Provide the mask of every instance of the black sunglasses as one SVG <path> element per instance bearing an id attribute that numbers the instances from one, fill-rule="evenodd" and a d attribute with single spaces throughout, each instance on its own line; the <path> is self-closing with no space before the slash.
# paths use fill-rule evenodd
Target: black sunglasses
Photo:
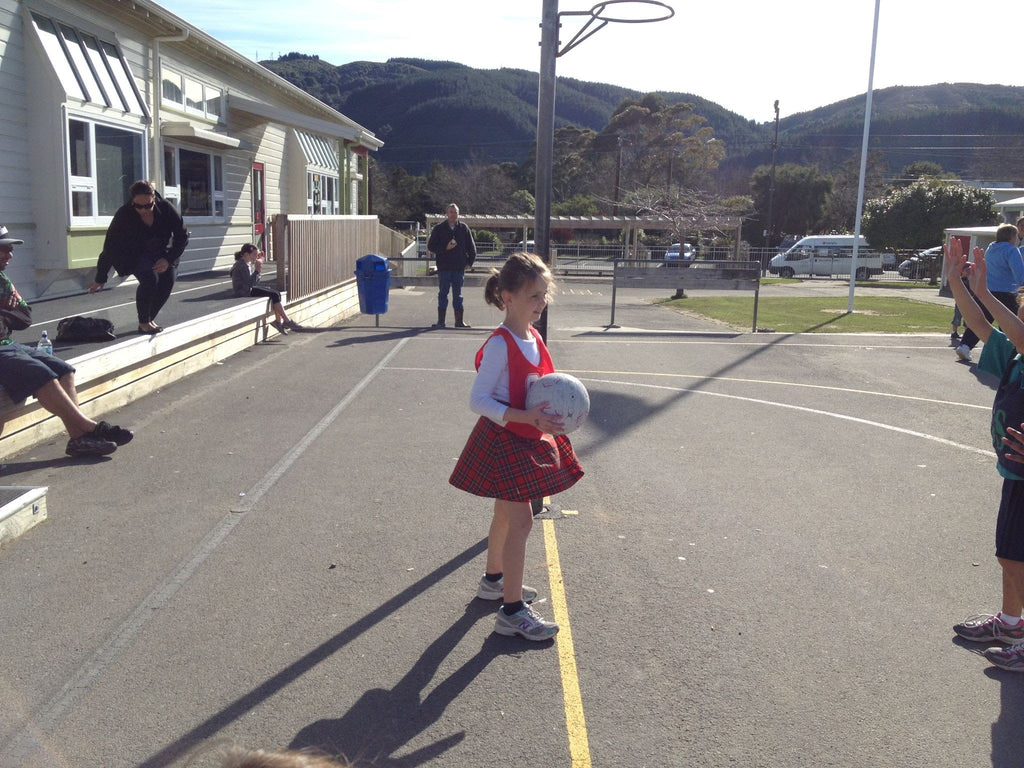
<path id="1" fill-rule="evenodd" d="M 149 209 L 153 208 L 155 203 L 151 202 L 143 204 L 133 202 L 132 204 L 135 209 L 143 210 L 144 209 Z"/>

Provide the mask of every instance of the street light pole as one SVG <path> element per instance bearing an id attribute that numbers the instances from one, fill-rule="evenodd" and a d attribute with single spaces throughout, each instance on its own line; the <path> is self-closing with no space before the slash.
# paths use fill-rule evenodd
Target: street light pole
<path id="1" fill-rule="evenodd" d="M 556 63 L 558 44 L 558 0 L 544 0 L 541 25 L 541 60 L 539 78 L 535 194 L 535 252 L 549 267 L 553 267 L 550 251 L 550 226 L 556 72 Z M 547 307 L 535 325 L 543 340 L 547 342 Z"/>

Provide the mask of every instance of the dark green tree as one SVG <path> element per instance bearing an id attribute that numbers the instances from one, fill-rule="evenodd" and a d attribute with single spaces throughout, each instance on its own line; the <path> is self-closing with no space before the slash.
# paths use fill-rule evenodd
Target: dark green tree
<path id="1" fill-rule="evenodd" d="M 660 186 L 695 187 L 707 173 L 714 170 L 724 155 L 724 143 L 714 138 L 714 130 L 706 124 L 706 119 L 694 112 L 694 104 L 685 102 L 668 105 L 660 94 L 649 94 L 638 100 L 626 100 L 617 109 L 599 136 L 594 139 L 595 148 L 601 152 L 603 171 L 607 174 L 609 165 L 619 166 L 620 188 L 628 191 Z"/>
<path id="2" fill-rule="evenodd" d="M 945 172 L 940 164 L 930 161 L 917 161 L 903 167 L 894 180 L 893 186 L 908 186 L 914 182 L 926 179 L 955 180 L 957 175 Z"/>
<path id="3" fill-rule="evenodd" d="M 999 217 L 993 212 L 994 200 L 990 193 L 977 188 L 932 179 L 919 181 L 907 187 L 894 189 L 883 197 L 868 202 L 865 207 L 861 230 L 875 249 L 925 249 L 942 243 L 944 229 L 957 226 L 979 226 L 994 224 Z"/>
<path id="4" fill-rule="evenodd" d="M 431 201 L 427 178 L 420 176 L 413 176 L 400 167 L 390 168 L 377 162 L 371 157 L 370 181 L 371 185 L 372 211 L 377 214 L 383 224 L 391 227 L 395 221 L 423 221 L 424 212 L 431 212 L 437 208 Z"/>
<path id="5" fill-rule="evenodd" d="M 826 203 L 821 223 L 821 228 L 829 231 L 850 232 L 854 231 L 860 180 L 860 156 L 849 159 L 833 176 L 833 188 Z M 876 198 L 884 194 L 886 188 L 885 177 L 888 167 L 880 153 L 872 150 L 868 155 L 865 171 L 864 201 Z"/>
<path id="6" fill-rule="evenodd" d="M 821 173 L 816 166 L 803 166 L 787 163 L 777 167 L 775 175 L 775 189 L 772 201 L 772 229 L 776 240 L 787 234 L 798 235 L 816 232 L 820 229 L 825 205 L 833 187 L 832 178 Z M 744 238 L 751 243 L 763 243 L 763 231 L 767 226 L 766 219 L 769 206 L 769 196 L 771 173 L 769 165 L 762 165 L 755 170 L 751 180 L 751 191 L 757 214 L 744 224 Z"/>
<path id="7" fill-rule="evenodd" d="M 590 216 L 597 215 L 598 211 L 597 203 L 590 197 L 583 195 L 576 195 L 571 198 L 562 202 L 553 204 L 551 211 L 553 215 L 566 216 Z"/>

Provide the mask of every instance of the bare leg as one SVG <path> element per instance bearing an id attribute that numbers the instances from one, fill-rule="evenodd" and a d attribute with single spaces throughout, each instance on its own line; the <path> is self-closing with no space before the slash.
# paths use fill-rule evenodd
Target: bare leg
<path id="1" fill-rule="evenodd" d="M 290 321 L 281 303 L 277 302 L 272 305 L 276 320 L 279 322 L 286 323 L 290 322 Z"/>
<path id="2" fill-rule="evenodd" d="M 505 542 L 508 530 L 508 521 L 507 512 L 499 500 L 495 500 L 492 521 L 489 531 L 486 568 L 486 572 L 493 574 L 503 572 L 503 558 Z"/>
<path id="3" fill-rule="evenodd" d="M 1013 616 L 1020 616 L 1024 605 L 1024 562 L 999 558 L 997 558 L 1002 568 L 1002 583 L 1003 589 L 1002 606 L 1001 610 L 1005 614 Z"/>
<path id="4" fill-rule="evenodd" d="M 530 502 L 517 502 L 496 500 L 496 510 L 501 506 L 506 522 L 506 530 L 504 544 L 502 550 L 502 559 L 504 578 L 504 603 L 512 603 L 522 600 L 522 587 L 525 568 L 525 558 L 527 546 L 527 539 L 533 524 L 532 508 Z"/>
<path id="5" fill-rule="evenodd" d="M 41 405 L 48 411 L 62 420 L 70 438 L 74 439 L 92 431 L 96 426 L 96 422 L 89 419 L 80 411 L 76 403 L 57 380 L 51 380 L 37 390 L 34 395 Z"/>
<path id="6" fill-rule="evenodd" d="M 77 395 L 77 391 L 74 382 L 74 372 L 70 372 L 61 377 L 58 381 L 70 400 L 77 406 L 79 403 Z"/>

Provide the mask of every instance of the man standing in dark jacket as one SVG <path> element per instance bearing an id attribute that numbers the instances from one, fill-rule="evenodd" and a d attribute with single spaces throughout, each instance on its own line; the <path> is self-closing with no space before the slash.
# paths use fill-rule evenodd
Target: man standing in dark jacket
<path id="1" fill-rule="evenodd" d="M 66 453 L 73 456 L 93 456 L 109 454 L 132 439 L 132 431 L 102 421 L 96 422 L 85 416 L 79 408 L 74 380 L 74 367 L 57 357 L 38 350 L 33 347 L 16 343 L 11 339 L 12 331 L 31 327 L 31 307 L 19 294 L 5 271 L 13 256 L 14 246 L 22 244 L 23 240 L 10 237 L 6 227 L 0 226 L 0 384 L 12 402 L 19 403 L 32 394 L 47 411 L 61 419 L 69 435 Z"/>
<path id="2" fill-rule="evenodd" d="M 441 328 L 445 327 L 445 319 L 448 302 L 447 294 L 451 288 L 452 302 L 455 318 L 455 328 L 470 328 L 464 321 L 464 305 L 462 291 L 466 269 L 474 263 L 476 256 L 476 246 L 471 232 L 468 226 L 459 220 L 459 207 L 454 203 L 450 203 L 446 210 L 447 221 L 438 223 L 432 230 L 428 240 L 427 248 L 434 256 L 436 260 L 439 289 L 438 296 L 438 320 L 432 327 Z"/>
<path id="3" fill-rule="evenodd" d="M 155 323 L 155 318 L 168 299 L 173 288 L 177 266 L 188 241 L 188 233 L 178 212 L 171 204 L 158 195 L 152 182 L 141 180 L 132 184 L 128 202 L 116 211 L 107 232 L 102 253 L 99 258 L 95 280 L 88 285 L 90 294 L 102 289 L 112 266 L 120 276 L 133 274 L 138 281 L 136 301 L 140 333 L 152 335 L 164 330 Z"/>

